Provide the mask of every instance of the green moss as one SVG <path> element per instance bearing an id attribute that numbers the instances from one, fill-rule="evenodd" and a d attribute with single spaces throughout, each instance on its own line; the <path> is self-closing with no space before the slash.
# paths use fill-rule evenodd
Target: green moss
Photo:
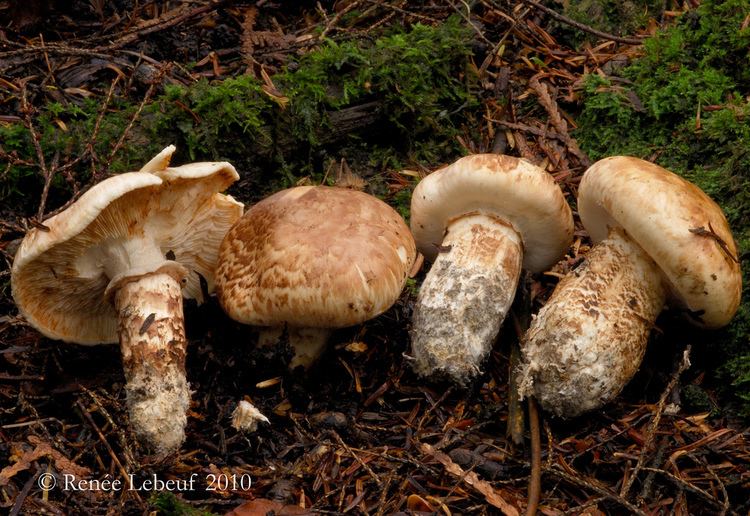
<path id="1" fill-rule="evenodd" d="M 408 224 L 410 219 L 410 212 L 412 189 L 406 188 L 397 192 L 394 196 L 392 200 L 393 204 L 396 209 Z"/>
<path id="2" fill-rule="evenodd" d="M 467 72 L 472 34 L 455 17 L 436 27 L 415 24 L 410 30 L 392 30 L 376 39 L 340 42 L 327 41 L 320 48 L 305 55 L 272 78 L 276 92 L 249 75 L 216 82 L 201 81 L 189 87 L 170 86 L 145 107 L 119 153 L 113 159 L 108 170 L 117 172 L 137 169 L 163 147 L 172 142 L 179 147 L 175 162 L 222 159 L 231 161 L 246 178 L 255 198 L 275 188 L 291 185 L 302 176 L 322 177 L 324 163 L 350 146 L 362 149 L 359 162 L 347 159 L 355 172 L 378 172 L 390 164 L 412 160 L 435 162 L 461 152 L 455 142 L 459 121 L 478 105 L 469 91 L 476 79 Z M 56 155 L 61 164 L 82 153 L 88 143 L 99 113 L 101 99 L 90 99 L 79 104 L 50 103 L 42 107 L 35 121 L 47 161 L 51 162 Z M 136 105 L 121 99 L 110 105 L 94 145 L 99 160 L 106 159 L 136 110 Z M 41 190 L 41 178 L 33 168 L 16 166 L 9 175 L 10 180 L 0 188 L 0 201 L 23 210 L 28 207 L 28 197 Z M 20 158 L 35 162 L 35 153 L 28 131 L 19 123 L 0 126 L 0 141 L 6 152 L 15 151 Z M 59 180 L 51 195 L 64 199 L 67 193 L 65 183 Z M 334 119 L 346 113 L 354 113 L 355 119 L 349 126 Z M 77 170 L 78 179 L 85 179 L 91 164 L 83 162 Z M 356 119 L 359 107 L 372 103 L 371 111 Z"/>
<path id="3" fill-rule="evenodd" d="M 216 516 L 213 512 L 193 507 L 180 500 L 177 496 L 170 492 L 165 491 L 163 492 L 155 493 L 149 500 L 152 507 L 159 516 Z"/>
<path id="4" fill-rule="evenodd" d="M 688 413 L 705 412 L 711 412 L 715 408 L 707 392 L 697 385 L 689 384 L 682 388 L 680 393 L 683 407 Z"/>
<path id="5" fill-rule="evenodd" d="M 416 279 L 412 278 L 407 278 L 404 289 L 408 296 L 414 299 L 418 296 L 419 290 Z"/>
<path id="6" fill-rule="evenodd" d="M 585 81 L 583 112 L 578 119 L 579 129 L 576 135 L 583 149 L 594 159 L 621 154 L 652 159 L 698 185 L 721 205 L 727 216 L 738 244 L 744 273 L 744 287 L 741 308 L 728 328 L 712 336 L 719 340 L 711 345 L 723 351 L 717 362 L 717 375 L 740 403 L 743 412 L 750 416 L 750 352 L 748 345 L 750 330 L 750 162 L 750 71 L 746 64 L 750 56 L 750 29 L 742 28 L 747 12 L 747 2 L 743 0 L 704 0 L 697 10 L 684 14 L 674 27 L 645 42 L 645 55 L 622 70 L 623 77 L 617 80 L 591 76 Z"/>

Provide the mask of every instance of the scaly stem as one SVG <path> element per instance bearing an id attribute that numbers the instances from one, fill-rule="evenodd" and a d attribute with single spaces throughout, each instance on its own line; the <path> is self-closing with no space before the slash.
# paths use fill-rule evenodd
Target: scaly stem
<path id="1" fill-rule="evenodd" d="M 180 283 L 171 275 L 164 273 L 154 273 L 124 284 L 115 293 L 115 307 L 119 315 L 119 333 L 126 383 L 127 401 L 132 428 L 137 436 L 160 453 L 175 451 L 183 443 L 190 395 L 185 370 L 186 343 Z"/>
<path id="2" fill-rule="evenodd" d="M 650 331 L 665 302 L 666 292 L 660 269 L 647 254 L 621 230 L 615 229 L 589 252 L 584 263 L 561 280 L 550 299 L 531 324 L 522 349 L 524 360 L 521 375 L 521 394 L 535 396 L 544 409 L 562 417 L 572 417 L 601 406 L 614 398 L 634 375 L 642 361 Z"/>
<path id="3" fill-rule="evenodd" d="M 441 250 L 420 289 L 412 322 L 412 354 L 415 360 L 413 364 L 415 371 L 422 376 L 445 375 L 458 384 L 464 385 L 479 372 L 481 363 L 491 349 L 500 327 L 513 300 L 520 273 L 523 256 L 521 238 L 508 223 L 488 215 L 472 214 L 461 217 L 450 224 L 441 246 Z"/>

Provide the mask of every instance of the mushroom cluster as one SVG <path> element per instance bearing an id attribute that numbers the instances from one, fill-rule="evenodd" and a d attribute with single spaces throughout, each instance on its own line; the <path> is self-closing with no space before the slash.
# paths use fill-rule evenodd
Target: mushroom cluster
<path id="1" fill-rule="evenodd" d="M 124 173 L 105 180 L 91 188 L 66 210 L 44 222 L 44 226 L 29 231 L 15 256 L 11 279 L 13 296 L 22 316 L 48 338 L 87 345 L 120 342 L 131 426 L 138 437 L 161 453 L 175 450 L 183 441 L 190 394 L 185 373 L 186 342 L 182 306 L 182 297 L 203 301 L 204 289 L 212 290 L 219 245 L 227 230 L 243 213 L 243 205 L 221 192 L 240 177 L 228 162 L 196 163 L 173 168 L 168 167 L 174 147 L 170 145 L 138 172 Z"/>
<path id="2" fill-rule="evenodd" d="M 321 186 L 301 186 L 276 193 L 254 205 L 228 232 L 221 246 L 216 277 L 218 298 L 222 307 L 230 317 L 242 323 L 264 327 L 259 340 L 260 345 L 275 345 L 285 330 L 294 353 L 289 368 L 310 367 L 323 352 L 332 329 L 355 325 L 372 318 L 387 310 L 399 297 L 416 257 L 415 245 L 408 228 L 398 213 L 385 203 L 366 193 L 342 188 Z"/>
<path id="3" fill-rule="evenodd" d="M 185 372 L 186 343 L 181 298 L 203 299 L 215 286 L 221 307 L 236 321 L 262 327 L 259 345 L 274 346 L 285 333 L 295 353 L 289 368 L 308 368 L 319 358 L 333 329 L 359 324 L 386 311 L 398 298 L 420 252 L 434 262 L 419 291 L 411 327 L 413 368 L 422 376 L 443 375 L 464 386 L 478 373 L 513 300 L 522 267 L 539 273 L 559 260 L 572 241 L 574 219 L 561 190 L 549 174 L 524 159 L 485 154 L 467 156 L 423 178 L 412 195 L 411 232 L 398 213 L 382 201 L 362 192 L 326 186 L 301 186 L 276 193 L 252 206 L 243 216 L 243 206 L 221 192 L 240 177 L 229 163 L 199 163 L 169 168 L 174 146 L 168 147 L 137 172 L 121 174 L 95 185 L 70 207 L 25 235 L 12 267 L 12 293 L 20 311 L 30 323 L 50 338 L 85 344 L 121 342 L 130 423 L 136 435 L 160 452 L 174 451 L 183 442 L 189 393 Z M 661 167 L 635 158 L 613 157 L 599 161 L 587 170 L 580 183 L 578 205 L 581 220 L 596 244 L 580 266 L 563 279 L 531 325 L 522 345 L 521 395 L 534 395 L 544 408 L 567 418 L 595 408 L 616 396 L 639 367 L 651 327 L 665 304 L 681 305 L 700 326 L 715 327 L 727 324 L 739 306 L 741 282 L 736 246 L 722 210 L 698 188 Z M 236 411 L 234 425 L 252 432 L 265 417 L 246 401 Z"/>
<path id="4" fill-rule="evenodd" d="M 524 362 L 521 373 L 521 394 L 535 396 L 545 409 L 559 416 L 571 417 L 599 407 L 616 396 L 638 369 L 645 351 L 649 333 L 666 302 L 685 309 L 692 322 L 708 328 L 727 325 L 739 306 L 741 290 L 741 275 L 736 246 L 727 222 L 719 206 L 695 185 L 652 163 L 631 157 L 610 157 L 597 162 L 585 172 L 579 187 L 578 207 L 581 220 L 595 244 L 582 263 L 562 280 L 530 326 L 522 348 Z"/>
<path id="5" fill-rule="evenodd" d="M 522 266 L 533 272 L 541 272 L 559 260 L 572 241 L 573 218 L 563 194 L 551 175 L 526 160 L 502 155 L 478 154 L 465 157 L 425 177 L 416 187 L 411 202 L 411 228 L 419 250 L 428 259 L 434 262 L 420 289 L 412 321 L 412 351 L 414 371 L 423 376 L 446 376 L 456 383 L 464 385 L 480 371 L 480 364 L 490 350 L 514 298 Z"/>

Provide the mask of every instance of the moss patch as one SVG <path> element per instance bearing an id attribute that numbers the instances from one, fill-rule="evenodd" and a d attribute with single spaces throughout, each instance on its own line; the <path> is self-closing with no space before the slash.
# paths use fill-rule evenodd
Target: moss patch
<path id="1" fill-rule="evenodd" d="M 216 82 L 201 81 L 189 87 L 169 86 L 146 107 L 108 168 L 112 173 L 137 169 L 169 142 L 177 145 L 176 163 L 199 160 L 230 160 L 242 174 L 245 191 L 232 192 L 247 201 L 308 175 L 321 180 L 330 158 L 345 155 L 355 172 L 368 176 L 409 161 L 436 162 L 459 153 L 454 137 L 477 104 L 471 91 L 476 80 L 467 70 L 472 36 L 456 17 L 434 27 L 417 24 L 408 29 L 391 29 L 376 39 L 327 43 L 289 64 L 287 70 L 272 77 L 272 86 L 247 75 Z M 42 106 L 34 120 L 47 162 L 65 163 L 81 153 L 88 144 L 100 109 L 101 99 L 49 104 Z M 0 189 L 0 203 L 29 215 L 29 200 L 41 191 L 42 181 L 36 167 L 14 165 Z M 137 103 L 118 98 L 109 106 L 93 148 L 100 161 L 94 165 L 101 168 L 137 108 Z M 20 123 L 0 125 L 0 141 L 4 150 L 33 163 L 36 155 L 27 129 Z M 58 176 L 51 191 L 52 206 L 68 197 L 65 182 Z M 92 163 L 82 161 L 76 168 L 76 179 L 85 180 Z"/>

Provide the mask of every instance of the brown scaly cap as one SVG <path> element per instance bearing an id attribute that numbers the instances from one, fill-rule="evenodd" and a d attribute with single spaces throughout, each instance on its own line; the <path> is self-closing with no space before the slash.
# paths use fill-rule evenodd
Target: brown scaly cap
<path id="1" fill-rule="evenodd" d="M 221 304 L 230 317 L 243 323 L 261 326 L 279 326 L 285 323 L 295 326 L 330 328 L 345 327 L 363 322 L 387 310 L 399 296 L 416 255 L 414 242 L 408 228 L 397 212 L 380 200 L 362 192 L 323 186 L 304 186 L 281 191 L 254 205 L 227 234 L 220 249 L 217 275 L 217 294 Z"/>
<path id="2" fill-rule="evenodd" d="M 615 156 L 603 159 L 591 166 L 583 176 L 579 189 L 578 206 L 581 219 L 595 243 L 606 238 L 610 227 L 622 227 L 661 268 L 674 297 L 698 316 L 707 327 L 719 327 L 728 323 L 738 308 L 741 294 L 741 272 L 737 257 L 737 249 L 726 219 L 719 206 L 696 186 L 671 172 L 652 163 L 632 157 Z"/>
<path id="3" fill-rule="evenodd" d="M 477 154 L 465 157 L 428 175 L 417 186 L 412 196 L 411 209 L 411 228 L 419 250 L 429 260 L 434 260 L 449 222 L 463 215 L 477 213 L 500 218 L 510 223 L 523 240 L 524 252 L 524 268 L 534 272 L 543 271 L 560 259 L 572 241 L 573 223 L 572 215 L 561 190 L 551 175 L 526 160 L 503 155 L 489 154 Z"/>
<path id="4" fill-rule="evenodd" d="M 207 280 L 209 291 L 213 288 L 213 274 L 219 245 L 228 228 L 242 215 L 243 206 L 228 196 L 217 194 L 239 178 L 235 170 L 229 163 L 199 163 L 173 168 L 167 168 L 173 149 L 171 145 L 144 167 L 145 172 L 124 173 L 105 180 L 90 189 L 67 210 L 43 222 L 49 230 L 31 229 L 16 254 L 12 270 L 12 293 L 20 311 L 31 324 L 49 338 L 84 344 L 117 342 L 117 314 L 105 292 L 133 278 L 159 271 L 185 278 L 183 293 L 184 297 L 202 299 L 199 273 Z"/>

